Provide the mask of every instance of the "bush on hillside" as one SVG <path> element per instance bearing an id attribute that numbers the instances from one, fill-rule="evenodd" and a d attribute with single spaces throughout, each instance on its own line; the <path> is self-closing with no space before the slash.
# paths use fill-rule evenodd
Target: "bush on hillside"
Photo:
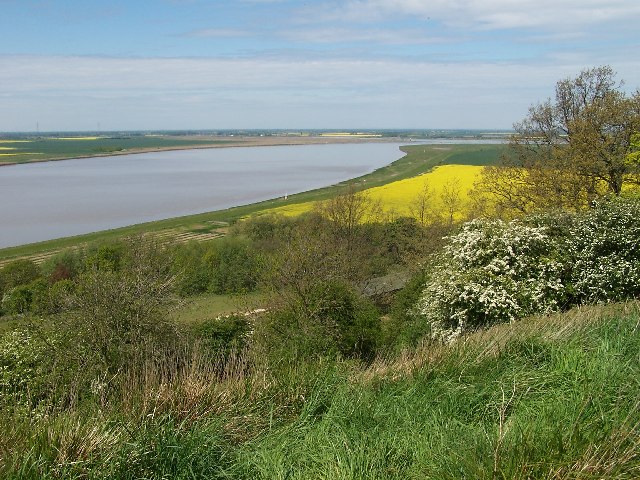
<path id="1" fill-rule="evenodd" d="M 85 261 L 84 252 L 80 250 L 66 250 L 54 256 L 50 259 L 43 263 L 41 268 L 44 275 L 51 284 L 64 280 L 72 280 L 83 270 Z"/>
<path id="2" fill-rule="evenodd" d="M 2 295 L 1 304 L 2 312 L 9 315 L 22 315 L 28 313 L 31 307 L 32 299 L 32 293 L 31 288 L 27 285 L 20 285 L 10 289 Z"/>
<path id="3" fill-rule="evenodd" d="M 345 282 L 338 280 L 326 280 L 315 283 L 296 301 L 290 299 L 283 307 L 276 309 L 255 325 L 256 330 L 253 337 L 253 345 L 274 363 L 288 363 L 317 358 L 338 356 L 370 360 L 375 355 L 381 339 L 380 314 L 369 300 L 361 296 Z"/>
<path id="4" fill-rule="evenodd" d="M 194 327 L 195 337 L 202 354 L 211 359 L 213 364 L 222 370 L 225 366 L 232 358 L 240 356 L 245 352 L 251 335 L 252 326 L 247 317 L 241 314 L 232 314 L 234 315 L 222 316 L 207 320 Z"/>
<path id="5" fill-rule="evenodd" d="M 475 220 L 464 225 L 460 233 L 450 238 L 439 263 L 430 274 L 416 311 L 419 317 L 431 327 L 433 336 L 446 340 L 454 338 L 464 331 L 497 323 L 512 321 L 527 315 L 541 313 L 575 304 L 618 301 L 640 296 L 640 199 L 619 197 L 598 202 L 588 211 L 575 214 L 551 213 L 529 217 L 520 222 L 485 221 Z"/>
<path id="6" fill-rule="evenodd" d="M 207 291 L 210 281 L 211 274 L 210 269 L 204 260 L 209 247 L 199 242 L 190 242 L 186 244 L 175 246 L 171 254 L 172 260 L 172 269 L 176 276 L 176 282 L 175 287 L 178 294 L 184 297 L 199 294 Z"/>
<path id="7" fill-rule="evenodd" d="M 488 221 L 474 220 L 464 225 L 460 233 L 451 237 L 437 265 L 430 274 L 416 311 L 430 326 L 433 337 L 445 340 L 451 340 L 463 332 L 505 321 L 512 321 L 525 315 L 555 310 L 563 299 L 564 289 L 561 279 L 563 265 L 556 259 L 555 246 L 544 227 L 532 227 L 516 221 L 508 223 L 498 220 Z"/>
<path id="8" fill-rule="evenodd" d="M 618 301 L 640 295 L 640 200 L 634 199 L 617 198 L 612 200 L 598 202 L 590 211 L 578 216 L 570 233 L 569 251 L 572 267 L 572 290 L 578 302 L 599 302 Z"/>
<path id="9" fill-rule="evenodd" d="M 122 260 L 126 250 L 125 245 L 118 243 L 112 243 L 96 247 L 94 251 L 89 252 L 85 260 L 85 265 L 88 270 L 117 271 L 120 269 Z"/>
<path id="10" fill-rule="evenodd" d="M 406 284 L 394 297 L 391 306 L 388 318 L 383 324 L 384 345 L 392 351 L 397 350 L 401 350 L 408 347 L 415 347 L 429 332 L 429 326 L 420 318 L 413 314 L 412 310 L 422 295 L 428 276 L 425 271 L 420 271 L 409 280 Z"/>
<path id="11" fill-rule="evenodd" d="M 229 238 L 221 242 L 205 255 L 204 261 L 209 269 L 209 291 L 218 294 L 225 294 L 244 293 L 252 291 L 256 288 L 260 267 L 256 253 L 250 245 L 236 238 Z"/>
<path id="12" fill-rule="evenodd" d="M 32 260 L 23 259 L 10 262 L 0 269 L 0 301 L 2 296 L 2 295 L 11 289 L 20 285 L 25 285 L 40 277 L 40 269 Z"/>
<path id="13" fill-rule="evenodd" d="M 0 336 L 0 406 L 6 407 L 10 405 L 26 404 L 32 398 L 38 396 L 39 389 L 38 385 L 43 373 L 43 366 L 46 362 L 49 352 L 46 344 L 27 330 L 15 330 Z"/>

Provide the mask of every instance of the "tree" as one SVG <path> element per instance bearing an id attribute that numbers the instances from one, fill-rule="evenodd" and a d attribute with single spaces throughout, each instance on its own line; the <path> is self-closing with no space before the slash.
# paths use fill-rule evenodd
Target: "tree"
<path id="1" fill-rule="evenodd" d="M 91 268 L 79 275 L 69 301 L 71 309 L 69 313 L 60 319 L 62 328 L 75 338 L 77 362 L 104 366 L 111 372 L 118 371 L 134 359 L 140 357 L 146 347 L 161 343 L 166 346 L 175 335 L 175 328 L 168 319 L 166 313 L 168 305 L 172 302 L 175 278 L 171 271 L 171 258 L 167 247 L 147 238 L 135 237 L 126 240 L 122 245 L 122 254 L 119 258 L 119 269 L 114 271 L 108 263 L 106 268 Z"/>
<path id="2" fill-rule="evenodd" d="M 0 294 L 14 287 L 27 284 L 36 279 L 41 275 L 38 267 L 32 260 L 24 259 L 16 260 L 9 263 L 0 269 Z"/>
<path id="3" fill-rule="evenodd" d="M 481 188 L 495 197 L 499 208 L 524 213 L 541 208 L 559 207 L 575 210 L 586 206 L 599 196 L 607 194 L 620 195 L 624 184 L 637 179 L 639 162 L 633 160 L 634 139 L 640 130 L 640 91 L 630 96 L 621 91 L 622 83 L 617 83 L 612 67 L 604 66 L 582 71 L 577 77 L 564 79 L 556 84 L 555 101 L 548 99 L 542 103 L 532 106 L 524 120 L 514 125 L 515 134 L 512 138 L 507 152 L 499 165 L 485 168 Z"/>
<path id="4" fill-rule="evenodd" d="M 334 232 L 336 234 L 345 241 L 348 248 L 351 249 L 355 246 L 359 226 L 366 221 L 371 222 L 376 221 L 381 215 L 382 208 L 379 201 L 372 200 L 366 193 L 358 191 L 350 185 L 344 192 L 330 199 L 323 202 L 319 202 L 315 207 L 316 212 L 331 221 Z"/>
<path id="5" fill-rule="evenodd" d="M 423 187 L 413 200 L 409 206 L 410 213 L 419 223 L 421 227 L 426 227 L 435 223 L 440 220 L 438 215 L 433 205 L 434 201 L 435 193 L 427 180 L 424 180 Z"/>
<path id="6" fill-rule="evenodd" d="M 454 177 L 447 180 L 442 189 L 440 197 L 449 227 L 452 226 L 454 222 L 454 216 L 460 210 L 461 204 L 461 195 L 460 178 Z"/>

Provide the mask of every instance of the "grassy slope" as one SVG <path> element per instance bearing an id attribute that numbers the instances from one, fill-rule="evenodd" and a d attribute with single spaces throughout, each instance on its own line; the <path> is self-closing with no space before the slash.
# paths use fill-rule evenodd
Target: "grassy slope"
<path id="1" fill-rule="evenodd" d="M 91 478 L 364 479 L 376 478 L 411 479 L 639 478 L 640 366 L 639 304 L 634 302 L 623 305 L 581 308 L 562 314 L 494 327 L 451 346 L 431 346 L 363 368 L 353 364 L 331 363 L 295 367 L 287 372 L 259 372 L 251 376 L 236 376 L 223 383 L 200 373 L 161 384 L 156 394 L 147 384 L 144 394 L 133 386 L 124 393 L 130 410 L 108 408 L 70 413 L 5 423 L 5 440 L 0 445 L 5 454 L 4 478 L 75 478 L 90 472 Z"/>
<path id="2" fill-rule="evenodd" d="M 230 222 L 249 215 L 272 208 L 326 199 L 333 195 L 346 183 L 354 184 L 359 189 L 371 188 L 422 174 L 436 166 L 451 163 L 450 158 L 454 157 L 457 164 L 464 164 L 466 158 L 468 162 L 494 162 L 503 147 L 498 145 L 461 145 L 433 146 L 411 145 L 401 148 L 407 154 L 400 159 L 367 175 L 354 179 L 350 182 L 289 196 L 287 200 L 281 198 L 229 209 L 141 224 L 122 228 L 16 247 L 0 249 L 0 260 L 33 255 L 48 251 L 77 246 L 90 242 L 114 239 L 129 235 L 150 232 L 162 232 L 170 229 L 189 230 L 200 228 L 204 225 L 213 229 L 211 222 L 221 221 Z"/>
<path id="3" fill-rule="evenodd" d="M 244 444 L 236 462 L 246 477 L 261 478 L 523 478 L 562 477 L 579 478 L 637 478 L 640 473 L 639 443 L 640 391 L 638 352 L 640 348 L 638 304 L 623 308 L 584 308 L 562 315 L 496 327 L 449 348 L 427 349 L 403 359 L 379 363 L 335 385 L 314 385 L 298 417 Z"/>

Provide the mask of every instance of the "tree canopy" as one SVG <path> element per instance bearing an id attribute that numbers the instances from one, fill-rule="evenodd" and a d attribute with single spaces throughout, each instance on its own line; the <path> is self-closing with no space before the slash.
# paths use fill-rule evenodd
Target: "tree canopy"
<path id="1" fill-rule="evenodd" d="M 554 100 L 550 99 L 530 107 L 528 114 L 522 121 L 514 124 L 515 133 L 510 142 L 510 147 L 499 164 L 485 169 L 481 190 L 492 193 L 497 200 L 498 208 L 523 213 L 542 208 L 556 207 L 575 210 L 585 207 L 598 197 L 607 194 L 619 195 L 627 183 L 638 183 L 640 160 L 637 153 L 640 128 L 640 89 L 632 94 L 625 93 L 622 82 L 616 81 L 616 74 L 608 65 L 582 71 L 577 77 L 561 80 L 556 84 Z"/>

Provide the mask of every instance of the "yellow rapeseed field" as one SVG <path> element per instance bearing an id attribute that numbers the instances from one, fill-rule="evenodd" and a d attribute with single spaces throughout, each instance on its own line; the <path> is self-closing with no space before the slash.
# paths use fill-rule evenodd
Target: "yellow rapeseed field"
<path id="1" fill-rule="evenodd" d="M 469 201 L 468 194 L 484 168 L 480 166 L 454 165 L 446 165 L 435 168 L 430 172 L 418 176 L 390 183 L 386 185 L 369 189 L 364 192 L 374 201 L 379 201 L 384 212 L 391 216 L 415 216 L 418 199 L 422 196 L 427 200 L 430 213 L 443 215 L 448 211 L 450 206 L 455 207 L 456 217 L 462 216 L 469 210 Z M 310 211 L 314 207 L 314 202 L 308 202 L 270 209 L 258 214 L 270 213 L 294 216 Z"/>
<path id="2" fill-rule="evenodd" d="M 59 140 L 96 140 L 102 137 L 91 136 L 87 136 L 85 137 L 55 137 L 52 139 Z"/>
<path id="3" fill-rule="evenodd" d="M 39 155 L 42 153 L 34 152 L 14 152 L 10 153 L 0 153 L 0 156 L 9 156 L 28 155 Z"/>

